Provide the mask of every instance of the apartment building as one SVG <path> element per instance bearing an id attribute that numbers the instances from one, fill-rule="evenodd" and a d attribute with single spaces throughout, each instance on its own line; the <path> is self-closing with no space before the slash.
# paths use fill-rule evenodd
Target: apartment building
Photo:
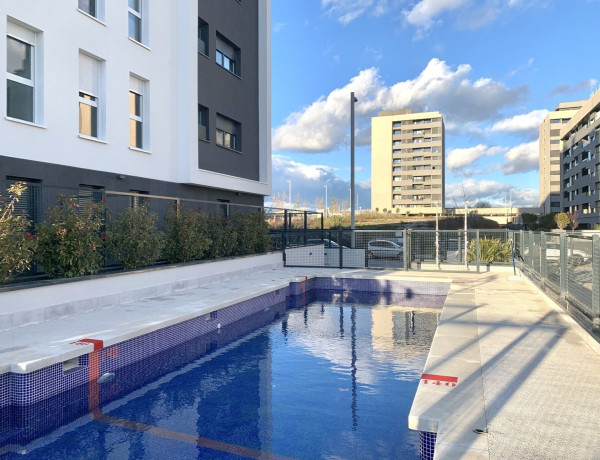
<path id="1" fill-rule="evenodd" d="M 581 107 L 561 129 L 562 153 L 562 212 L 576 212 L 581 229 L 593 228 L 594 224 L 600 223 L 600 91 L 596 91 L 588 100 L 584 101 Z"/>
<path id="2" fill-rule="evenodd" d="M 270 97 L 270 0 L 184 0 L 164 1 L 136 0 L 1 0 L 0 5 L 0 61 L 6 66 L 3 75 L 4 90 L 0 91 L 0 181 L 24 180 L 29 183 L 96 191 L 142 192 L 146 194 L 261 205 L 265 195 L 271 194 Z"/>
<path id="3" fill-rule="evenodd" d="M 431 112 L 413 113 L 411 109 L 380 112 L 377 117 L 372 117 L 371 174 L 371 209 L 406 214 L 435 214 L 436 210 L 442 211 L 444 206 L 444 185 L 445 181 L 444 168 L 444 123 L 440 112 Z"/>
<path id="4" fill-rule="evenodd" d="M 543 214 L 556 213 L 561 212 L 562 208 L 561 201 L 561 154 L 562 150 L 561 137 L 561 129 L 577 112 L 582 106 L 585 101 L 577 101 L 573 102 L 567 102 L 558 104 L 556 108 L 546 116 L 539 129 L 539 168 L 540 212 Z"/>

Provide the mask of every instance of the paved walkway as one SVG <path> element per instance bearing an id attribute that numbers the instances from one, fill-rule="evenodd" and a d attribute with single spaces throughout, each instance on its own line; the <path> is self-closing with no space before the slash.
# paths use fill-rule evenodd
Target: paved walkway
<path id="1" fill-rule="evenodd" d="M 437 458 L 544 459 L 600 459 L 600 355 L 579 335 L 559 308 L 553 307 L 526 281 L 509 280 L 511 273 L 468 274 L 464 273 L 428 273 L 393 271 L 344 270 L 286 268 L 256 272 L 236 279 L 234 285 L 227 279 L 152 300 L 141 300 L 127 304 L 54 319 L 43 324 L 32 324 L 0 332 L 0 369 L 6 369 L 55 353 L 68 360 L 70 343 L 80 337 L 101 333 L 109 342 L 128 335 L 136 327 L 151 329 L 174 321 L 164 311 L 179 315 L 190 315 L 193 309 L 212 309 L 217 303 L 230 302 L 283 285 L 298 276 L 310 274 L 378 278 L 452 280 L 452 287 L 427 365 L 426 372 L 461 374 L 456 387 L 444 387 L 420 415 L 431 423 L 440 415 Z M 487 434 L 473 434 L 475 428 L 487 430 Z M 421 382 L 419 391 L 427 385 Z"/>

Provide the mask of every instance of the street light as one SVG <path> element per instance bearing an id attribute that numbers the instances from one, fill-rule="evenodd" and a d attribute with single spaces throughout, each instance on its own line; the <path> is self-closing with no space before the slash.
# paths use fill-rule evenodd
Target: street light
<path id="1" fill-rule="evenodd" d="M 355 247 L 354 242 L 355 234 L 354 236 L 355 224 L 355 208 L 352 197 L 354 196 L 355 190 L 355 123 L 354 104 L 358 101 L 355 96 L 354 92 L 351 92 L 351 193 L 350 200 L 351 218 L 352 242 L 351 247 L 354 248 Z"/>
<path id="2" fill-rule="evenodd" d="M 436 259 L 436 265 L 439 269 L 440 265 L 439 250 L 439 232 L 438 211 L 438 203 L 436 200 L 435 205 L 435 231 L 436 229 L 435 237 Z"/>
<path id="3" fill-rule="evenodd" d="M 326 219 L 328 215 L 328 201 L 327 194 L 328 190 L 327 188 L 327 184 L 324 185 L 325 191 L 325 215 Z"/>
<path id="4" fill-rule="evenodd" d="M 467 213 L 468 201 L 465 200 L 465 206 L 464 227 L 464 234 L 465 232 L 464 239 L 464 248 L 465 264 L 465 268 L 468 268 L 468 261 L 467 254 L 468 246 L 467 225 Z"/>
<path id="5" fill-rule="evenodd" d="M 291 207 L 292 201 L 291 183 L 291 180 L 287 180 L 287 181 L 289 185 L 289 195 L 288 199 L 290 207 Z"/>

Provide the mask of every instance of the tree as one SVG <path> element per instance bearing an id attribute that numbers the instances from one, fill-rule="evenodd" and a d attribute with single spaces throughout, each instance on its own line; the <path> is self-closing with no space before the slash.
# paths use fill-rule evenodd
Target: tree
<path id="1" fill-rule="evenodd" d="M 549 213 L 551 214 L 546 214 L 542 216 L 540 216 L 539 221 L 541 227 L 544 228 L 551 229 L 556 227 L 556 223 L 555 218 L 556 214 L 554 213 Z"/>
<path id="2" fill-rule="evenodd" d="M 571 212 L 567 213 L 568 216 L 570 221 L 570 225 L 572 230 L 576 230 L 579 224 L 577 213 L 578 212 Z"/>
<path id="3" fill-rule="evenodd" d="M 565 229 L 569 224 L 571 222 L 569 217 L 567 213 L 562 212 L 555 215 L 554 218 L 556 224 L 561 231 Z"/>
<path id="4" fill-rule="evenodd" d="M 329 209 L 332 212 L 339 211 L 339 201 L 336 197 L 332 195 L 331 197 Z"/>
<path id="5" fill-rule="evenodd" d="M 482 200 L 478 200 L 473 206 L 475 208 L 490 208 L 492 207 L 490 202 Z"/>
<path id="6" fill-rule="evenodd" d="M 322 197 L 316 197 L 315 200 L 315 207 L 317 210 L 322 209 L 324 209 L 324 198 Z"/>
<path id="7" fill-rule="evenodd" d="M 538 217 L 536 214 L 530 213 L 525 213 L 525 212 L 521 214 L 521 217 L 526 228 L 526 229 L 531 230 L 535 230 L 537 227 Z"/>

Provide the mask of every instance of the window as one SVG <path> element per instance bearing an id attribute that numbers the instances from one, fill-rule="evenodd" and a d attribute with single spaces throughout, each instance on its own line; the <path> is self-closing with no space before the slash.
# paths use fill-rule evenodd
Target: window
<path id="1" fill-rule="evenodd" d="M 36 224 L 41 222 L 43 218 L 43 206 L 39 206 L 42 202 L 42 197 L 41 180 L 37 179 L 11 176 L 6 176 L 7 185 L 12 185 L 18 182 L 24 182 L 27 187 L 17 202 L 14 203 L 14 213 L 25 217 L 32 222 L 28 228 L 29 232 L 33 230 Z"/>
<path id="2" fill-rule="evenodd" d="M 208 119 L 209 113 L 208 108 L 198 104 L 198 139 L 200 139 L 208 141 L 209 139 L 208 135 L 209 131 L 209 126 Z"/>
<path id="3" fill-rule="evenodd" d="M 142 0 L 128 0 L 128 15 L 129 33 L 129 37 L 141 43 L 142 41 Z"/>
<path id="4" fill-rule="evenodd" d="M 150 192 L 146 191 L 130 189 L 129 192 L 137 195 L 130 196 L 130 207 L 132 208 L 136 208 L 143 205 L 147 205 L 149 203 L 148 198 L 139 195 L 148 195 L 149 193 Z"/>
<path id="5" fill-rule="evenodd" d="M 129 131 L 130 137 L 129 146 L 141 149 L 145 147 L 143 138 L 144 132 L 144 90 L 145 82 L 130 75 L 129 108 Z"/>
<path id="6" fill-rule="evenodd" d="M 101 21 L 104 21 L 104 4 L 105 0 L 78 0 L 78 10 Z"/>
<path id="7" fill-rule="evenodd" d="M 241 128 L 239 123 L 217 114 L 216 123 L 216 144 L 234 150 L 241 151 L 240 132 Z"/>
<path id="8" fill-rule="evenodd" d="M 85 54 L 80 53 L 79 58 L 79 134 L 85 136 L 95 138 L 99 138 L 99 121 L 98 114 L 100 101 L 99 100 L 99 61 Z"/>
<path id="9" fill-rule="evenodd" d="M 198 20 L 198 52 L 204 55 L 208 55 L 209 52 L 208 47 L 208 24 L 200 18 Z"/>
<path id="10" fill-rule="evenodd" d="M 217 34 L 216 41 L 216 56 L 215 58 L 218 65 L 239 76 L 240 74 L 240 67 L 239 63 L 240 57 L 240 49 L 234 45 L 229 41 L 219 34 Z"/>
<path id="11" fill-rule="evenodd" d="M 79 205 L 81 210 L 85 209 L 88 206 L 93 203 L 102 203 L 104 196 L 104 187 L 100 186 L 91 185 L 83 184 L 79 184 L 78 197 L 77 195 Z"/>
<path id="12" fill-rule="evenodd" d="M 36 93 L 36 81 L 39 77 L 39 70 L 36 65 L 36 58 L 35 50 L 39 34 L 14 23 L 8 21 L 7 26 L 7 77 L 6 81 L 7 87 L 7 116 L 13 118 L 33 123 L 39 121 L 41 114 L 40 108 L 35 105 L 41 98 Z"/>

